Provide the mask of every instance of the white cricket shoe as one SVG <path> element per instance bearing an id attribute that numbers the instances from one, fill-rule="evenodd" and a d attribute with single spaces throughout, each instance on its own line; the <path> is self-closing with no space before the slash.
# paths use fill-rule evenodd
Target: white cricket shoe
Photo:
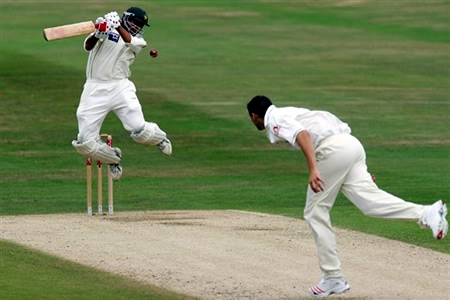
<path id="1" fill-rule="evenodd" d="M 172 154 L 172 147 L 171 143 L 169 139 L 165 138 L 157 145 L 161 152 L 166 155 L 169 156 Z"/>
<path id="2" fill-rule="evenodd" d="M 309 288 L 309 292 L 312 297 L 317 298 L 325 298 L 332 294 L 339 294 L 344 293 L 350 289 L 350 285 L 349 285 L 344 277 L 339 277 L 331 278 L 322 277 L 318 284 Z"/>
<path id="3" fill-rule="evenodd" d="M 109 166 L 111 174 L 113 180 L 117 181 L 121 178 L 122 174 L 122 168 L 120 164 L 109 164 Z M 121 159 L 122 157 L 121 150 L 118 148 L 113 148 L 113 149 L 115 152 L 116 156 L 117 156 Z"/>
<path id="4" fill-rule="evenodd" d="M 443 200 L 439 200 L 430 206 L 429 206 L 425 213 L 425 218 L 422 225 L 431 229 L 434 237 L 439 240 L 443 238 L 447 235 L 448 231 L 448 221 L 446 220 L 446 216 L 448 211 L 445 203 Z"/>

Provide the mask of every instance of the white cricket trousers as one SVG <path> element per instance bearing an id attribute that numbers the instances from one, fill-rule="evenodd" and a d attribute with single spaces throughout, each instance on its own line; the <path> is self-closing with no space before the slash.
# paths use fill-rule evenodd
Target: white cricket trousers
<path id="1" fill-rule="evenodd" d="M 308 187 L 304 216 L 310 227 L 317 247 L 320 268 L 326 277 L 334 277 L 343 276 L 341 269 L 341 264 L 338 256 L 335 236 L 331 226 L 330 211 L 340 190 L 345 196 L 367 216 L 395 220 L 420 221 L 425 211 L 426 206 L 410 203 L 379 189 L 372 179 L 367 170 L 365 150 L 359 140 L 349 134 L 339 134 L 324 139 L 316 149 L 316 159 L 321 176 L 325 183 L 323 192 L 315 193 Z"/>
<path id="2" fill-rule="evenodd" d="M 141 105 L 136 95 L 136 89 L 134 84 L 128 79 L 105 81 L 91 80 L 87 80 L 85 84 L 78 108 L 76 113 L 78 122 L 79 131 L 77 141 L 84 142 L 98 139 L 102 124 L 109 112 L 113 111 L 121 121 L 126 130 L 132 132 L 141 130 L 145 124 L 145 120 L 143 114 Z"/>

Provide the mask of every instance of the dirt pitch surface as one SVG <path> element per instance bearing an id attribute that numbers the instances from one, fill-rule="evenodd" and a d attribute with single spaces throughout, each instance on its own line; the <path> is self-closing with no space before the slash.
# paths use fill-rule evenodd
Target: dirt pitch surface
<path id="1" fill-rule="evenodd" d="M 78 214 L 15 216 L 1 217 L 1 238 L 21 244 L 76 262 L 190 295 L 206 299 L 310 299 L 306 290 L 318 281 L 321 275 L 318 266 L 315 246 L 306 223 L 297 219 L 271 215 L 228 210 L 224 211 L 174 211 L 120 212 L 112 216 L 89 216 Z M 344 270 L 351 287 L 350 291 L 342 295 L 333 295 L 331 299 L 447 299 L 450 294 L 450 255 L 398 242 L 347 230 L 337 229 L 338 245 Z"/>

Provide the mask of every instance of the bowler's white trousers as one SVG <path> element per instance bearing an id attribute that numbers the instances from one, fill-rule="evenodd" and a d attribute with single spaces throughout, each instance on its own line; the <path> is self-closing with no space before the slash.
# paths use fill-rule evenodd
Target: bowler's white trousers
<path id="1" fill-rule="evenodd" d="M 141 105 L 136 95 L 136 90 L 135 86 L 131 81 L 127 79 L 107 81 L 103 81 L 88 79 L 85 84 L 77 111 L 77 115 L 79 131 L 77 141 L 84 142 L 97 139 L 99 135 L 102 124 L 108 113 L 112 111 L 116 114 L 121 121 L 125 129 L 131 132 L 138 131 L 144 127 L 145 123 Z"/>
<path id="2" fill-rule="evenodd" d="M 321 141 L 315 152 L 318 166 L 321 176 L 325 183 L 323 192 L 315 193 L 308 186 L 307 198 L 304 213 L 304 218 L 308 222 L 318 249 L 319 265 L 325 276 L 330 277 L 343 276 L 338 256 L 335 236 L 331 226 L 330 211 L 340 190 L 344 195 L 366 215 L 384 219 L 399 220 L 420 221 L 425 211 L 425 206 L 407 202 L 379 189 L 372 179 L 367 170 L 365 151 L 361 143 L 356 138 L 349 134 L 340 134 L 331 136 Z"/>

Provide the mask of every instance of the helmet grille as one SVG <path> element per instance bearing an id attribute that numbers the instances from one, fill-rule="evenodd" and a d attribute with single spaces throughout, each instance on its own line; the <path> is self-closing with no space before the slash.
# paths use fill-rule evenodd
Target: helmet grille
<path id="1" fill-rule="evenodd" d="M 140 26 L 140 21 L 136 19 L 134 13 L 128 12 L 124 12 L 124 14 L 122 18 L 122 22 L 123 26 L 132 36 L 141 35 L 141 37 L 144 33 L 143 26 L 144 25 Z"/>

